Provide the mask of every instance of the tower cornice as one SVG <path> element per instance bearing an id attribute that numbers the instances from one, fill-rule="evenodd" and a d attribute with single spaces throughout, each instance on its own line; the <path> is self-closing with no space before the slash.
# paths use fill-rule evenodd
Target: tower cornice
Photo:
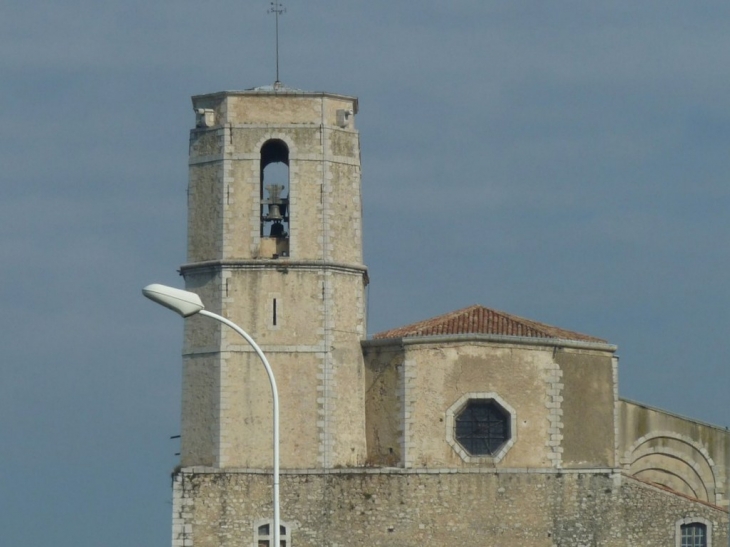
<path id="1" fill-rule="evenodd" d="M 358 264 L 316 261 L 302 261 L 282 259 L 270 259 L 262 260 L 217 260 L 198 262 L 182 265 L 179 271 L 183 276 L 189 273 L 210 273 L 223 270 L 276 270 L 280 271 L 289 270 L 322 271 L 326 270 L 361 275 L 368 279 L 368 272 L 366 266 Z"/>
<path id="2" fill-rule="evenodd" d="M 278 89 L 268 86 L 238 91 L 231 90 L 227 91 L 221 91 L 191 96 L 192 102 L 195 108 L 201 101 L 220 100 L 226 97 L 266 97 L 279 96 L 292 97 L 315 98 L 329 98 L 333 99 L 351 101 L 353 105 L 353 113 L 357 114 L 359 110 L 359 102 L 357 97 L 321 91 L 307 91 L 283 87 Z"/>

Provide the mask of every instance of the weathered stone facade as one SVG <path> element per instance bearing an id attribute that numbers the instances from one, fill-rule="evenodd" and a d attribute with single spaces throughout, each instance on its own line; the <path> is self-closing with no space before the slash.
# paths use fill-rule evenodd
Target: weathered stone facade
<path id="1" fill-rule="evenodd" d="M 514 409 L 516 428 L 511 432 L 517 441 L 498 464 L 507 467 L 553 468 L 576 467 L 581 468 L 614 467 L 615 459 L 613 346 L 602 344 L 544 340 L 530 343 L 484 335 L 462 336 L 422 337 L 367 341 L 363 343 L 368 373 L 366 379 L 369 461 L 381 465 L 399 465 L 405 467 L 464 467 L 493 464 L 489 458 L 466 462 L 446 441 L 448 425 L 444 422 L 448 409 L 465 394 L 492 393 Z"/>
<path id="2" fill-rule="evenodd" d="M 727 545 L 727 514 L 722 510 L 606 470 L 555 473 L 524 469 L 500 470 L 474 469 L 468 472 L 443 469 L 338 470 L 286 473 L 281 480 L 283 521 L 291 528 L 292 543 L 302 547 L 328 546 L 367 546 L 440 547 L 451 544 L 537 547 L 642 546 L 674 546 L 676 521 L 685 517 L 700 518 L 711 523 L 712 545 Z M 270 477 L 259 472 L 191 468 L 175 476 L 174 490 L 179 511 L 176 522 L 179 545 L 232 547 L 253 544 L 254 523 L 271 512 Z"/>
<path id="3" fill-rule="evenodd" d="M 441 546 L 453 544 L 565 547 L 610 546 L 678 546 L 683 526 L 696 526 L 715 547 L 727 545 L 730 436 L 726 430 L 619 399 L 617 348 L 603 340 L 476 306 L 366 339 L 365 285 L 369 282 L 362 255 L 359 137 L 354 125 L 359 103 L 352 97 L 274 87 L 193 97 L 197 120 L 190 139 L 188 263 L 181 268 L 188 289 L 198 293 L 207 307 L 245 327 L 268 355 L 279 386 L 281 409 L 281 514 L 287 546 Z M 232 331 L 202 316 L 185 320 L 181 465 L 173 477 L 173 547 L 262 546 L 272 511 L 271 392 L 258 356 Z M 289 167 L 282 200 L 271 193 L 263 171 L 273 162 Z"/>
<path id="4" fill-rule="evenodd" d="M 725 429 L 691 420 L 667 412 L 624 400 L 620 400 L 620 461 L 624 473 L 648 481 L 663 485 L 677 492 L 728 509 L 727 485 L 730 450 L 730 433 Z"/>
<path id="5" fill-rule="evenodd" d="M 199 293 L 208 307 L 250 330 L 269 357 L 281 391 L 282 467 L 362 465 L 365 461 L 363 358 L 359 343 L 366 333 L 364 293 L 367 276 L 362 260 L 359 138 L 353 124 L 358 102 L 353 97 L 286 90 L 275 93 L 255 90 L 244 92 L 224 92 L 192 98 L 198 121 L 190 136 L 190 154 L 188 263 L 181 268 L 188 289 Z M 198 317 L 186 322 L 183 378 L 182 465 L 266 467 L 272 462 L 269 444 L 260 441 L 271 437 L 271 401 L 268 380 L 254 353 L 235 333 Z M 288 167 L 286 210 L 289 232 L 279 238 L 267 233 L 264 169 L 269 163 L 285 163 Z M 267 156 L 265 149 L 273 143 L 275 154 Z"/>

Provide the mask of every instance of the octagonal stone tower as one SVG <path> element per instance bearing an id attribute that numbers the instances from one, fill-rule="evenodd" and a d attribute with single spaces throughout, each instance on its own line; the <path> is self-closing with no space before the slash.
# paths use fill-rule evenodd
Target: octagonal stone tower
<path id="1" fill-rule="evenodd" d="M 240 324 L 261 345 L 271 363 L 279 387 L 281 411 L 281 464 L 284 469 L 362 465 L 366 459 L 363 372 L 363 360 L 360 342 L 366 334 L 364 292 L 368 275 L 362 257 L 359 137 L 354 125 L 358 99 L 329 93 L 300 91 L 277 86 L 234 92 L 222 92 L 192 97 L 197 126 L 190 133 L 188 208 L 188 263 L 181 267 L 187 289 L 200 294 L 207 308 Z M 181 465 L 226 468 L 266 468 L 271 466 L 271 393 L 265 371 L 257 356 L 235 332 L 203 317 L 186 320 L 184 348 Z"/>

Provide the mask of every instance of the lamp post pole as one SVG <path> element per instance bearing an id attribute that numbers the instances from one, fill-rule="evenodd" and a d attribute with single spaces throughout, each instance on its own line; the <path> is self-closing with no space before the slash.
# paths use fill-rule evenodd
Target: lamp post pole
<path id="1" fill-rule="evenodd" d="M 236 324 L 222 316 L 205 310 L 201 300 L 198 295 L 194 293 L 157 284 L 152 284 L 143 289 L 144 296 L 174 311 L 184 317 L 199 314 L 216 320 L 230 327 L 247 341 L 261 360 L 268 376 L 272 392 L 273 406 L 273 520 L 273 544 L 269 547 L 280 547 L 280 517 L 279 484 L 279 406 L 278 391 L 273 371 L 265 355 L 259 346 L 248 333 Z"/>

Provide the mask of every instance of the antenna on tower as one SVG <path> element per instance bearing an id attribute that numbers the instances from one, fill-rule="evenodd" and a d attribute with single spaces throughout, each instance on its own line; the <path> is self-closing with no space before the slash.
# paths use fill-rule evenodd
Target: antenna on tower
<path id="1" fill-rule="evenodd" d="M 274 88 L 277 89 L 282 85 L 279 79 L 279 16 L 286 12 L 286 10 L 279 1 L 270 1 L 271 7 L 266 13 L 272 14 L 271 13 L 275 14 L 276 28 L 276 80 L 274 84 Z"/>

